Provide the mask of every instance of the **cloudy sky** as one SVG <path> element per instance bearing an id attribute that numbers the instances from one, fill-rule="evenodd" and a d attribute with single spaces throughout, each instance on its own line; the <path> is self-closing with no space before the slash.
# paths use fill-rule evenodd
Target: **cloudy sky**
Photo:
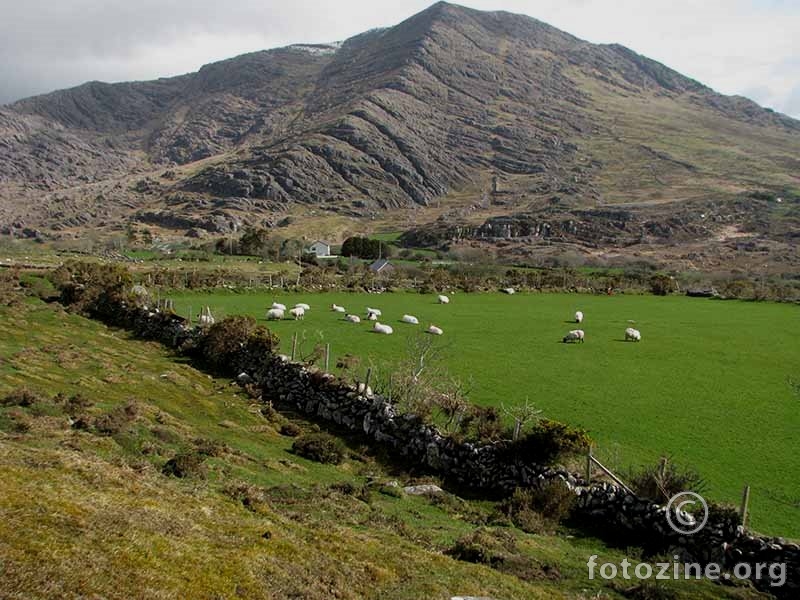
<path id="1" fill-rule="evenodd" d="M 92 80 L 115 81 L 152 78 L 197 70 L 203 64 L 250 51 L 302 42 L 337 41 L 371 28 L 392 25 L 428 6 L 434 0 L 0 0 L 0 103 Z M 464 0 L 459 3 L 479 9 L 504 10 L 530 15 L 594 43 L 621 43 L 725 93 L 745 95 L 764 105 L 800 119 L 800 0 Z"/>

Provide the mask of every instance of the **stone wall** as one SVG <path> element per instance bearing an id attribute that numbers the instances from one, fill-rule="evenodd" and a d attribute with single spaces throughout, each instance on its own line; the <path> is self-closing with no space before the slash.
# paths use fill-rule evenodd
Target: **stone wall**
<path id="1" fill-rule="evenodd" d="M 787 563 L 787 582 L 782 588 L 771 588 L 768 581 L 755 582 L 758 588 L 780 597 L 793 598 L 800 594 L 800 546 L 780 539 L 752 536 L 744 532 L 729 512 L 712 510 L 706 527 L 696 534 L 684 537 L 673 531 L 667 521 L 667 507 L 633 496 L 618 486 L 607 483 L 588 483 L 578 474 L 525 460 L 513 453 L 509 442 L 483 443 L 458 442 L 412 415 L 397 413 L 394 406 L 378 395 L 366 395 L 351 385 L 273 354 L 257 356 L 249 355 L 243 347 L 230 370 L 260 387 L 265 399 L 293 409 L 314 419 L 328 422 L 366 436 L 387 448 L 395 455 L 423 469 L 439 475 L 447 482 L 477 492 L 503 494 L 547 480 L 561 479 L 577 496 L 575 515 L 589 526 L 602 531 L 601 535 L 615 542 L 623 541 L 659 553 L 679 554 L 682 561 L 716 562 L 729 567 L 737 563 Z M 141 337 L 157 340 L 176 349 L 196 348 L 202 341 L 202 331 L 190 327 L 182 317 L 123 304 L 113 321 Z"/>

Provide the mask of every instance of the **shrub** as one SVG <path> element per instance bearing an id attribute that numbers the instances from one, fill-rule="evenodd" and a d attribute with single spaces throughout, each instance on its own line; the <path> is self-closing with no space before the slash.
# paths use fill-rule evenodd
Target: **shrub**
<path id="1" fill-rule="evenodd" d="M 498 505 L 498 509 L 500 513 L 507 517 L 522 530 L 531 533 L 547 533 L 551 531 L 570 514 L 575 502 L 575 497 L 572 491 L 560 480 L 548 480 L 533 488 L 517 488 L 511 496 Z"/>
<path id="2" fill-rule="evenodd" d="M 706 487 L 705 482 L 697 472 L 690 468 L 683 468 L 666 458 L 662 458 L 659 464 L 644 466 L 637 470 L 631 470 L 627 477 L 630 486 L 638 495 L 660 503 L 666 502 L 676 494 L 685 491 L 692 491 L 696 493 L 702 493 Z"/>
<path id="3" fill-rule="evenodd" d="M 206 472 L 204 462 L 207 456 L 195 451 L 181 452 L 167 461 L 162 468 L 162 474 L 180 478 L 197 477 L 205 477 Z"/>
<path id="4" fill-rule="evenodd" d="M 98 417 L 94 421 L 94 429 L 99 433 L 105 435 L 115 435 L 123 431 L 134 421 L 138 414 L 138 407 L 135 401 L 129 401 L 126 405 L 117 407 Z"/>
<path id="5" fill-rule="evenodd" d="M 243 482 L 238 482 L 227 485 L 221 492 L 226 495 L 239 502 L 246 508 L 254 512 L 258 512 L 260 508 L 268 503 L 268 495 L 265 489 Z"/>
<path id="6" fill-rule="evenodd" d="M 292 437 L 296 437 L 300 435 L 302 431 L 299 426 L 291 422 L 287 422 L 281 426 L 280 430 L 280 434 L 285 436 Z"/>
<path id="7" fill-rule="evenodd" d="M 230 447 L 228 445 L 221 441 L 204 438 L 199 438 L 194 440 L 195 451 L 199 454 L 208 457 L 219 457 L 231 451 Z"/>
<path id="8" fill-rule="evenodd" d="M 129 298 L 132 279 L 130 272 L 123 266 L 115 263 L 92 263 L 69 261 L 51 273 L 50 278 L 53 284 L 59 292 L 61 303 L 80 312 L 85 312 L 93 316 L 114 317 L 119 302 Z"/>
<path id="9" fill-rule="evenodd" d="M 324 432 L 306 434 L 299 437 L 295 440 L 292 446 L 292 451 L 299 456 L 322 463 L 331 464 L 339 464 L 344 460 L 346 453 L 344 446 L 340 440 Z"/>
<path id="10" fill-rule="evenodd" d="M 516 550 L 516 540 L 512 533 L 502 530 L 481 527 L 472 532 L 461 537 L 456 542 L 446 553 L 456 559 L 468 562 L 496 566 L 510 557 Z"/>
<path id="11" fill-rule="evenodd" d="M 539 420 L 531 431 L 511 445 L 510 451 L 513 456 L 548 464 L 575 454 L 584 453 L 590 448 L 591 440 L 586 430 L 559 422 L 546 419 Z"/>
<path id="12" fill-rule="evenodd" d="M 649 282 L 651 293 L 655 295 L 664 296 L 670 293 L 674 288 L 673 280 L 668 276 L 662 274 L 658 274 L 651 277 Z"/>
<path id="13" fill-rule="evenodd" d="M 11 406 L 30 407 L 37 403 L 41 403 L 44 399 L 43 397 L 27 388 L 22 387 L 14 390 L 0 400 L 0 405 L 7 406 Z"/>

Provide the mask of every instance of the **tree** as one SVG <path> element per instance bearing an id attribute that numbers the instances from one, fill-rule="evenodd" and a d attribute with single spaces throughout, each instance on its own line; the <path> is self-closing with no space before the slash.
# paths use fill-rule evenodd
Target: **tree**
<path id="1" fill-rule="evenodd" d="M 386 258 L 390 257 L 393 253 L 392 247 L 380 240 L 357 236 L 351 236 L 344 241 L 341 252 L 342 256 L 355 257 L 365 259 L 371 259 Z"/>
<path id="2" fill-rule="evenodd" d="M 239 253 L 244 255 L 259 256 L 265 256 L 269 246 L 269 234 L 268 230 L 261 228 L 248 228 L 242 235 L 239 240 Z"/>

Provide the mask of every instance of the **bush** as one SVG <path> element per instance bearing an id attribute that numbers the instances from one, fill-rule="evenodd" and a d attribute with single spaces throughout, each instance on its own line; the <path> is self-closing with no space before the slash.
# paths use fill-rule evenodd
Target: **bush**
<path id="1" fill-rule="evenodd" d="M 512 533 L 502 530 L 485 528 L 481 527 L 472 532 L 461 537 L 456 542 L 446 553 L 455 559 L 473 563 L 496 566 L 508 559 L 516 550 L 516 540 Z"/>
<path id="2" fill-rule="evenodd" d="M 130 298 L 129 291 L 132 285 L 132 278 L 130 273 L 124 266 L 113 263 L 89 263 L 69 261 L 51 273 L 50 278 L 53 284 L 59 291 L 61 303 L 78 311 L 94 316 L 115 317 L 119 302 Z"/>
<path id="3" fill-rule="evenodd" d="M 292 451 L 299 456 L 318 462 L 328 464 L 339 464 L 344 460 L 346 453 L 344 446 L 340 440 L 324 432 L 306 434 L 299 437 L 295 440 L 292 446 Z"/>
<path id="4" fill-rule="evenodd" d="M 117 407 L 102 415 L 96 418 L 93 425 L 96 432 L 105 435 L 115 435 L 125 430 L 135 419 L 138 413 L 138 405 L 133 401 L 129 401 L 126 405 Z"/>
<path id="5" fill-rule="evenodd" d="M 571 455 L 587 452 L 591 445 L 591 439 L 586 430 L 548 419 L 541 419 L 529 433 L 511 444 L 510 451 L 513 457 L 548 464 L 565 458 Z"/>
<path id="6" fill-rule="evenodd" d="M 628 474 L 627 479 L 631 488 L 640 496 L 663 504 L 676 494 L 685 491 L 691 491 L 697 493 L 702 493 L 706 487 L 705 482 L 699 474 L 692 469 L 680 467 L 666 458 L 662 458 L 659 464 L 642 466 L 639 470 L 631 470 Z"/>
<path id="7" fill-rule="evenodd" d="M 217 372 L 226 375 L 237 375 L 243 355 L 261 356 L 271 353 L 279 344 L 278 338 L 263 326 L 257 326 L 254 318 L 250 316 L 232 316 L 224 319 L 209 328 L 200 344 L 203 357 L 209 366 Z"/>
<path id="8" fill-rule="evenodd" d="M 195 451 L 181 452 L 167 461 L 162 468 L 162 474 L 180 478 L 197 477 L 205 477 L 206 472 L 204 462 L 207 456 Z"/>
<path id="9" fill-rule="evenodd" d="M 268 503 L 268 495 L 265 489 L 243 482 L 233 483 L 223 488 L 222 493 L 240 503 L 246 508 L 254 512 L 258 512 L 260 508 Z"/>
<path id="10" fill-rule="evenodd" d="M 280 430 L 280 434 L 285 436 L 292 437 L 296 437 L 300 435 L 302 431 L 299 426 L 291 422 L 287 422 L 281 426 Z"/>
<path id="11" fill-rule="evenodd" d="M 499 512 L 508 518 L 522 530 L 531 533 L 548 533 L 569 516 L 575 503 L 575 495 L 561 480 L 548 480 L 533 488 L 517 488 L 512 495 L 498 506 Z"/>
<path id="12" fill-rule="evenodd" d="M 22 387 L 14 390 L 0 400 L 0 405 L 7 406 L 11 406 L 30 407 L 37 403 L 41 403 L 44 399 L 43 397 L 27 388 Z"/>

